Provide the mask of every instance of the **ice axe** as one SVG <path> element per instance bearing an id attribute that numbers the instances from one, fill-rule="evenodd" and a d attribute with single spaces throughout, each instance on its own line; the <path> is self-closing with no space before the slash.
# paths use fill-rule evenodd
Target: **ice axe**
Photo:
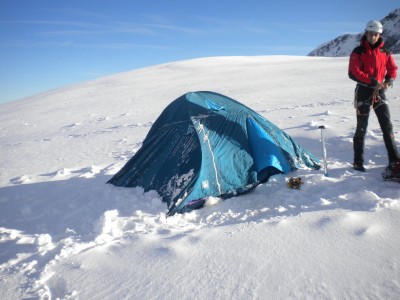
<path id="1" fill-rule="evenodd" d="M 323 125 L 319 126 L 319 128 L 320 130 L 321 128 L 321 137 L 323 152 L 323 158 L 324 176 L 328 177 L 327 160 L 327 155 L 325 142 L 324 135 L 325 126 Z"/>

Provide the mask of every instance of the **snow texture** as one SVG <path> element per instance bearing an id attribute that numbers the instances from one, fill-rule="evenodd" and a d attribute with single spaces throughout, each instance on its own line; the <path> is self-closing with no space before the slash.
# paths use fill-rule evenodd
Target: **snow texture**
<path id="1" fill-rule="evenodd" d="M 165 64 L 124 73 L 48 92 L 0 105 L 0 294 L 2 299 L 398 299 L 400 294 L 400 184 L 382 181 L 381 173 L 387 164 L 387 156 L 377 118 L 372 114 L 366 141 L 367 173 L 352 170 L 352 137 L 355 127 L 355 113 L 352 103 L 355 84 L 347 76 L 348 58 L 332 58 L 272 56 L 268 57 L 211 57 Z M 166 206 L 155 191 L 145 192 L 140 188 L 121 188 L 105 184 L 137 151 L 152 124 L 170 102 L 188 91 L 209 90 L 224 94 L 247 105 L 281 128 L 316 156 L 323 158 L 319 125 L 325 125 L 329 177 L 323 176 L 323 171 L 302 170 L 289 175 L 301 177 L 304 183 L 299 190 L 288 189 L 287 184 L 289 176 L 277 175 L 247 194 L 228 199 L 210 198 L 202 209 L 165 218 Z M 400 83 L 388 90 L 395 134 L 399 139 L 400 117 Z M 400 66 L 400 56 L 394 55 L 396 61 Z"/>

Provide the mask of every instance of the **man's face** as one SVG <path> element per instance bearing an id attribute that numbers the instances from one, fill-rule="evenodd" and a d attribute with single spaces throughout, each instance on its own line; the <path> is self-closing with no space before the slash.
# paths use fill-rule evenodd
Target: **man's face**
<path id="1" fill-rule="evenodd" d="M 367 39 L 370 44 L 373 45 L 377 42 L 380 37 L 380 34 L 376 32 L 370 31 L 368 31 L 367 34 Z"/>

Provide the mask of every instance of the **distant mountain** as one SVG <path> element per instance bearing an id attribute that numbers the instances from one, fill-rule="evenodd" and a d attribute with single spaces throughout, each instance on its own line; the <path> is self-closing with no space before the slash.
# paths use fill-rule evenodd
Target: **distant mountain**
<path id="1" fill-rule="evenodd" d="M 348 34 L 342 35 L 338 37 L 333 40 L 323 44 L 308 54 L 308 56 L 340 57 L 349 56 L 351 52 L 359 43 L 363 33 L 358 34 Z M 385 46 L 394 54 L 400 54 L 400 8 L 391 12 L 391 13 L 381 20 L 384 30 L 383 34 L 383 38 L 385 42 Z"/>

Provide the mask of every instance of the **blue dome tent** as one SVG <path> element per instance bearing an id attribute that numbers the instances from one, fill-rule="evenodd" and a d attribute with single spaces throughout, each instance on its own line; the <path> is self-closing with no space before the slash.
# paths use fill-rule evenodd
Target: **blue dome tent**
<path id="1" fill-rule="evenodd" d="M 249 108 L 238 102 L 223 95 L 212 92 L 190 92 L 180 97 L 168 105 L 153 125 L 139 150 L 114 177 L 107 182 L 114 185 L 124 187 L 143 187 L 145 191 L 156 190 L 168 206 L 168 215 L 186 212 L 202 206 L 210 195 L 225 198 L 248 191 L 260 183 L 267 181 L 270 176 L 280 173 L 287 173 L 299 168 L 320 169 L 320 161 L 309 152 L 296 143 L 292 138 L 273 124 Z"/>

